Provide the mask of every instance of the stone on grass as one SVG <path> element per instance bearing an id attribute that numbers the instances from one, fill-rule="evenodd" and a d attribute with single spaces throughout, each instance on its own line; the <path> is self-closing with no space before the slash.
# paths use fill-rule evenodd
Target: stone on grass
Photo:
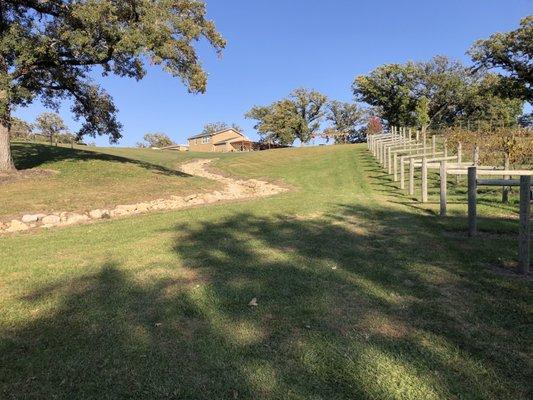
<path id="1" fill-rule="evenodd" d="M 29 229 L 29 226 L 22 222 L 17 220 L 12 220 L 7 229 L 5 230 L 8 232 L 17 232 L 24 231 Z"/>
<path id="2" fill-rule="evenodd" d="M 86 221 L 90 219 L 88 215 L 82 214 L 71 214 L 69 215 L 68 215 L 66 220 L 65 223 L 66 224 L 68 225 L 75 224 Z"/>
<path id="3" fill-rule="evenodd" d="M 95 219 L 99 219 L 103 218 L 103 210 L 97 209 L 93 210 L 92 210 L 88 213 L 90 218 Z"/>
<path id="4" fill-rule="evenodd" d="M 39 219 L 39 215 L 35 214 L 25 214 L 27 215 L 23 215 L 21 221 L 24 223 L 30 223 L 37 222 Z"/>
<path id="5" fill-rule="evenodd" d="M 60 223 L 61 219 L 59 216 L 55 215 L 48 215 L 42 218 L 42 223 L 46 225 L 55 225 Z"/>

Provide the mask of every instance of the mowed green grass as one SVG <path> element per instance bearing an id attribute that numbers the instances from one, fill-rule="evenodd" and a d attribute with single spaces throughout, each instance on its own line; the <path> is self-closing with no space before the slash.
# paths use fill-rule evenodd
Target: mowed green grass
<path id="1" fill-rule="evenodd" d="M 93 148 L 84 146 L 68 147 L 56 147 L 45 144 L 29 143 L 14 143 L 13 152 L 16 165 L 22 172 L 23 177 L 3 182 L 0 176 L 0 221 L 18 217 L 25 213 L 43 212 L 84 211 L 96 208 L 109 208 L 121 204 L 127 204 L 177 195 L 185 195 L 216 187 L 216 183 L 197 177 L 192 177 L 177 171 L 177 165 L 199 155 L 147 149 L 117 148 Z M 49 171 L 45 174 L 25 174 L 32 168 Z"/>
<path id="2" fill-rule="evenodd" d="M 2 238 L 0 244 L 0 398 L 31 399 L 53 398 L 110 399 L 125 398 L 174 399 L 528 399 L 532 393 L 531 282 L 501 268 L 516 257 L 516 214 L 512 206 L 499 206 L 495 194 L 484 195 L 480 238 L 467 239 L 464 205 L 452 204 L 451 217 L 442 220 L 434 215 L 435 203 L 423 207 L 397 190 L 362 145 L 280 150 L 225 156 L 215 166 L 233 175 L 281 180 L 294 190 L 274 197 L 142 216 Z M 258 307 L 247 305 L 256 297 Z"/>

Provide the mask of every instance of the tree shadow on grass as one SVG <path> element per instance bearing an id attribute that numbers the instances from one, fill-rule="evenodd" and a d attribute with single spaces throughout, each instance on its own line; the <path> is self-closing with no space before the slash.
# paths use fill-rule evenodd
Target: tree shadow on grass
<path id="1" fill-rule="evenodd" d="M 177 170 L 167 168 L 160 165 L 124 157 L 80 149 L 73 149 L 65 147 L 58 147 L 42 144 L 32 143 L 31 145 L 18 143 L 12 145 L 12 152 L 16 168 L 19 170 L 24 170 L 38 167 L 45 163 L 68 160 L 75 161 L 88 161 L 97 160 L 111 162 L 126 163 L 136 165 L 163 175 L 186 177 L 190 175 Z"/>
<path id="2" fill-rule="evenodd" d="M 21 328 L 3 327 L 0 338 L 0 392 L 2 398 L 104 398 L 255 399 L 486 398 L 526 398 L 530 373 L 527 368 L 528 316 L 525 306 L 531 299 L 529 282 L 495 275 L 479 266 L 496 258 L 497 254 L 484 251 L 498 244 L 504 254 L 507 243 L 494 238 L 465 242 L 463 238 L 443 238 L 430 217 L 344 203 L 328 214 L 307 219 L 283 214 L 265 217 L 244 213 L 216 220 L 184 223 L 174 227 L 176 264 L 148 265 L 135 273 L 110 260 L 94 274 L 46 286 L 25 295 L 19 300 L 35 308 L 52 303 L 52 312 L 42 311 Z M 257 299 L 258 307 L 247 305 L 253 297 Z"/>

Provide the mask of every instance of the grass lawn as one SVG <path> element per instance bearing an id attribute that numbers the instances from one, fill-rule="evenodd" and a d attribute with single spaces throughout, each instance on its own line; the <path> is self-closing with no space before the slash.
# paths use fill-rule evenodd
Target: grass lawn
<path id="1" fill-rule="evenodd" d="M 527 399 L 532 397 L 532 282 L 505 271 L 517 251 L 516 207 L 495 203 L 496 193 L 482 194 L 480 237 L 466 238 L 465 205 L 452 203 L 448 219 L 436 218 L 437 203 L 422 207 L 398 190 L 370 156 L 365 145 L 345 145 L 228 155 L 215 162 L 217 167 L 234 175 L 282 180 L 296 190 L 275 197 L 154 214 L 47 231 L 33 232 L 0 239 L 0 399 L 85 399 L 457 399 Z M 158 154 L 149 162 L 171 167 L 175 161 L 157 161 Z M 452 191 L 452 200 L 464 199 L 461 189 Z M 247 305 L 256 297 L 258 307 Z"/>
<path id="2" fill-rule="evenodd" d="M 15 143 L 13 150 L 16 165 L 23 173 L 23 178 L 13 179 L 3 182 L 0 175 L 0 221 L 6 221 L 13 217 L 20 217 L 23 213 L 65 211 L 85 211 L 96 208 L 110 208 L 119 204 L 126 204 L 178 195 L 185 195 L 213 188 L 217 185 L 211 181 L 196 177 L 191 177 L 176 170 L 177 165 L 199 155 L 166 151 L 160 151 L 148 149 L 104 148 L 95 149 L 84 146 L 78 146 L 74 149 L 31 143 Z M 37 168 L 50 172 L 45 174 L 25 174 L 28 168 Z"/>

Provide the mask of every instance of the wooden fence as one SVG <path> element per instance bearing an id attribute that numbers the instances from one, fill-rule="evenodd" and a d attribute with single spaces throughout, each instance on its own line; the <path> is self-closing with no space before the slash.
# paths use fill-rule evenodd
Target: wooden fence
<path id="1" fill-rule="evenodd" d="M 405 169 L 408 165 L 408 192 L 412 197 L 415 193 L 415 170 L 420 168 L 421 203 L 428 202 L 428 171 L 434 169 L 439 171 L 440 189 L 440 216 L 445 217 L 447 213 L 447 175 L 455 175 L 457 178 L 462 175 L 468 175 L 468 196 L 469 236 L 475 236 L 477 232 L 477 186 L 499 186 L 506 188 L 513 186 L 520 186 L 520 213 L 519 236 L 519 272 L 525 274 L 529 273 L 530 261 L 530 245 L 531 235 L 530 231 L 531 207 L 531 178 L 533 170 L 514 170 L 504 169 L 494 166 L 485 166 L 479 165 L 479 150 L 476 146 L 473 151 L 472 161 L 464 162 L 461 143 L 458 144 L 456 154 L 449 156 L 445 139 L 438 147 L 436 134 L 432 136 L 431 143 L 427 140 L 426 133 L 417 131 L 413 133 L 411 129 L 392 127 L 390 132 L 368 136 L 367 146 L 377 160 L 392 177 L 395 182 L 399 182 L 400 189 L 405 189 L 406 179 Z M 479 176 L 498 176 L 504 179 L 478 179 Z M 512 180 L 511 176 L 520 176 L 520 180 Z"/>

